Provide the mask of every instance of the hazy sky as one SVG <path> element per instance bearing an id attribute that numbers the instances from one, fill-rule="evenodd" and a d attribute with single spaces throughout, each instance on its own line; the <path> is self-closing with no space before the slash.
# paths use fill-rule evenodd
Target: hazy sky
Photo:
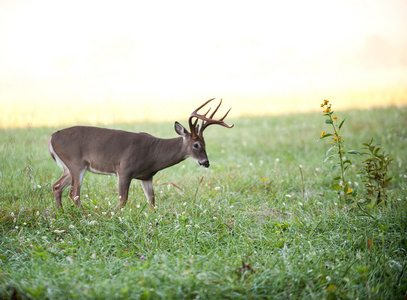
<path id="1" fill-rule="evenodd" d="M 116 1 L 82 1 L 0 0 L 0 105 L 8 105 L 13 102 L 44 103 L 74 103 L 112 101 L 116 103 L 170 100 L 174 103 L 199 102 L 216 96 L 232 102 L 235 97 L 254 99 L 282 95 L 315 93 L 329 97 L 330 91 L 366 89 L 374 87 L 399 88 L 407 85 L 407 0 L 279 1 Z"/>

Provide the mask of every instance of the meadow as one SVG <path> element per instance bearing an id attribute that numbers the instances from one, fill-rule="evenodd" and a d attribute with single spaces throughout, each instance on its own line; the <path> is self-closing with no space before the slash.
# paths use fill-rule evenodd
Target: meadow
<path id="1" fill-rule="evenodd" d="M 228 299 L 406 299 L 407 289 L 407 107 L 390 107 L 366 110 L 336 111 L 337 116 L 346 119 L 342 132 L 346 148 L 363 151 L 362 144 L 374 139 L 393 160 L 389 167 L 389 174 L 393 177 L 387 188 L 387 199 L 378 204 L 366 194 L 359 171 L 365 156 L 354 154 L 347 175 L 349 185 L 358 192 L 353 201 L 346 201 L 332 188 L 333 178 L 338 175 L 331 159 L 324 161 L 330 143 L 326 140 L 319 140 L 322 131 L 329 131 L 321 112 L 229 119 L 235 126 L 232 130 L 213 125 L 204 132 L 211 167 L 203 169 L 190 159 L 155 175 L 156 211 L 149 209 L 139 181 L 133 180 L 128 203 L 121 211 L 113 213 L 118 201 L 116 177 L 86 173 L 82 191 L 83 212 L 76 208 L 65 192 L 63 198 L 64 212 L 57 212 L 51 188 L 62 172 L 49 155 L 47 148 L 48 138 L 58 127 L 0 129 L 0 299 Z M 159 137 L 175 137 L 173 122 L 147 123 L 113 124 L 108 127 L 140 132 L 145 131 Z M 177 120 L 186 125 L 187 120 Z"/>

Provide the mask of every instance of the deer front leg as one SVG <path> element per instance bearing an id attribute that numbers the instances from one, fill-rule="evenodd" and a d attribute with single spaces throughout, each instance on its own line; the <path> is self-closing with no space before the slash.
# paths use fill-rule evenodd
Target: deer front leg
<path id="1" fill-rule="evenodd" d="M 118 177 L 118 185 L 119 197 L 120 201 L 118 206 L 115 209 L 115 211 L 117 211 L 125 205 L 128 199 L 128 197 L 129 189 L 131 181 L 132 178 L 128 176 L 119 174 Z"/>
<path id="2" fill-rule="evenodd" d="M 141 184 L 143 188 L 145 194 L 147 198 L 147 202 L 150 204 L 150 208 L 153 209 L 154 209 L 155 205 L 155 198 L 154 194 L 152 178 L 151 178 L 147 180 L 141 180 Z"/>
<path id="3" fill-rule="evenodd" d="M 86 169 L 84 169 L 79 172 L 73 173 L 71 171 L 71 179 L 72 177 L 71 183 L 71 187 L 70 191 L 69 196 L 74 203 L 77 207 L 83 210 L 84 209 L 82 205 L 81 206 L 80 195 L 81 186 L 83 182 L 83 178 L 86 172 Z"/>

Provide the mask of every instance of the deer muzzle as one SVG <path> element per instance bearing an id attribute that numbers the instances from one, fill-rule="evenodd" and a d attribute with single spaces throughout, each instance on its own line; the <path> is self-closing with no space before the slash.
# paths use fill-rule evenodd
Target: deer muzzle
<path id="1" fill-rule="evenodd" d="M 205 159 L 206 160 L 199 161 L 199 164 L 204 167 L 207 168 L 210 166 L 209 160 Z"/>

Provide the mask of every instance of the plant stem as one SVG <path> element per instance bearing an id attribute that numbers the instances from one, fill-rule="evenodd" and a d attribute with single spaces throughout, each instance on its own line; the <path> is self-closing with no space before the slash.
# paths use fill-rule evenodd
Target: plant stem
<path id="1" fill-rule="evenodd" d="M 345 187 L 346 186 L 345 182 L 345 173 L 343 159 L 342 151 L 341 150 L 342 148 L 340 136 L 334 123 L 334 121 L 332 117 L 332 113 L 330 113 L 329 116 L 337 141 L 336 140 L 337 144 L 339 157 L 341 170 L 341 177 L 342 183 Z M 346 202 L 347 198 L 347 193 L 344 188 L 344 199 Z"/>

